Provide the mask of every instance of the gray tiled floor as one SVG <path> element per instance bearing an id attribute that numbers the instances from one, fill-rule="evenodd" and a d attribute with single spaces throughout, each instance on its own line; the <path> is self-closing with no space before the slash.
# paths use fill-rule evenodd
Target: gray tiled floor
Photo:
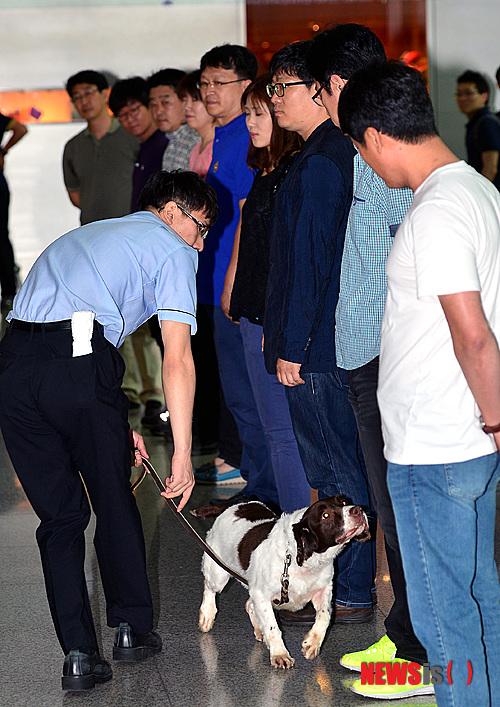
<path id="1" fill-rule="evenodd" d="M 384 614 L 390 605 L 392 595 L 383 553 L 379 551 L 378 602 L 375 619 L 369 624 L 348 627 L 332 625 L 318 660 L 305 661 L 299 648 L 305 630 L 297 627 L 284 629 L 285 642 L 296 661 L 294 669 L 286 672 L 271 670 L 267 649 L 253 639 L 253 632 L 244 608 L 247 593 L 238 583 L 232 581 L 220 597 L 219 612 L 214 628 L 209 634 L 201 634 L 196 625 L 202 590 L 201 551 L 176 520 L 157 493 L 152 480 L 147 478 L 136 493 L 143 519 L 148 555 L 148 566 L 158 626 L 164 641 L 164 649 L 160 655 L 137 665 L 113 664 L 114 680 L 87 693 L 63 693 L 59 687 L 62 656 L 49 616 L 39 559 L 34 537 L 37 521 L 19 486 L 0 439 L 0 627 L 0 706 L 53 707 L 58 705 L 126 707 L 184 706 L 217 707 L 323 707 L 385 705 L 395 702 L 366 700 L 350 692 L 347 684 L 358 676 L 340 667 L 338 660 L 342 653 L 368 646 L 382 635 Z M 104 624 L 106 612 L 89 527 L 86 571 L 97 630 L 104 657 L 110 659 L 113 631 Z M 162 476 L 166 475 L 168 448 L 161 438 L 146 437 L 151 460 Z M 188 507 L 201 505 L 214 495 L 213 487 L 196 488 Z M 396 702 L 399 706 L 433 704 L 433 699 L 420 697 Z M 209 522 L 192 519 L 197 530 L 204 536 Z M 234 493 L 235 486 L 216 490 L 220 495 Z"/>

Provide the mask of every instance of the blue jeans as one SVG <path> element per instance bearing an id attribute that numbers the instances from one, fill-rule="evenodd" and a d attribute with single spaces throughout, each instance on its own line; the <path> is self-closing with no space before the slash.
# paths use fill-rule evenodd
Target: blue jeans
<path id="1" fill-rule="evenodd" d="M 437 702 L 442 707 L 487 707 L 500 705 L 500 589 L 494 555 L 494 541 L 496 488 L 500 475 L 499 455 L 495 453 L 461 463 L 430 465 L 407 465 L 388 464 L 388 483 L 395 515 L 407 586 L 408 603 L 415 632 L 427 650 L 430 665 L 443 666 L 443 683 L 435 687 Z M 452 660 L 452 686 L 446 680 L 446 669 Z M 473 672 L 471 685 L 467 686 L 468 660 Z"/>
<path id="2" fill-rule="evenodd" d="M 349 403 L 347 373 L 338 368 L 335 372 L 315 373 L 301 373 L 306 383 L 286 388 L 292 422 L 304 468 L 311 487 L 317 489 L 320 498 L 339 494 L 343 494 L 354 503 L 361 506 L 373 518 L 373 510 L 368 482 L 353 411 Z M 372 606 L 371 593 L 376 572 L 375 537 L 375 522 L 370 524 L 373 539 L 367 543 L 351 542 L 338 557 L 336 577 L 336 604 L 362 608 Z"/>
<path id="3" fill-rule="evenodd" d="M 387 485 L 387 464 L 383 452 L 383 441 L 380 414 L 376 395 L 378 380 L 379 358 L 377 357 L 368 363 L 356 369 L 348 371 L 349 387 L 349 400 L 354 412 L 371 490 L 372 498 L 384 537 L 387 560 L 394 597 L 394 602 L 384 622 L 387 634 L 397 647 L 396 657 L 423 664 L 427 662 L 427 656 L 425 650 L 415 635 L 411 622 L 406 593 L 406 585 L 391 499 Z"/>
<path id="4" fill-rule="evenodd" d="M 240 327 L 225 316 L 220 306 L 213 306 L 214 338 L 221 382 L 226 403 L 236 422 L 240 439 L 242 444 L 241 473 L 247 484 L 244 493 L 249 496 L 255 495 L 263 502 L 269 502 L 279 505 L 269 448 L 265 437 L 247 370 Z"/>
<path id="5" fill-rule="evenodd" d="M 307 480 L 297 446 L 291 420 L 284 386 L 280 383 L 275 375 L 270 375 L 265 368 L 262 346 L 263 328 L 241 317 L 240 327 L 249 377 L 263 429 L 270 449 L 272 466 L 279 499 L 279 506 L 285 512 L 290 513 L 296 510 L 310 505 L 311 497 L 311 488 Z"/>

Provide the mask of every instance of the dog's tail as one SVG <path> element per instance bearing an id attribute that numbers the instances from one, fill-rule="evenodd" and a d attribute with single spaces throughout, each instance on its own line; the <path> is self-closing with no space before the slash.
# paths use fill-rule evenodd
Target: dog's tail
<path id="1" fill-rule="evenodd" d="M 221 515 L 227 508 L 227 506 L 211 505 L 206 505 L 199 508 L 191 510 L 190 513 L 195 517 L 204 519 L 217 517 Z"/>

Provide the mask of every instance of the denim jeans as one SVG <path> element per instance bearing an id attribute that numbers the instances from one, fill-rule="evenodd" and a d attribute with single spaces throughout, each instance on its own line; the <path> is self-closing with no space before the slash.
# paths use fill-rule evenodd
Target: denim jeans
<path id="1" fill-rule="evenodd" d="M 349 384 L 349 401 L 353 409 L 358 429 L 374 505 L 383 532 L 388 565 L 394 597 L 394 602 L 384 622 L 387 634 L 397 647 L 396 657 L 420 663 L 427 663 L 427 656 L 425 650 L 415 635 L 411 622 L 406 593 L 406 586 L 393 509 L 387 483 L 387 464 L 383 452 L 383 443 L 380 413 L 376 396 L 378 380 L 379 358 L 377 357 L 365 365 L 348 372 Z"/>
<path id="2" fill-rule="evenodd" d="M 310 505 L 311 497 L 311 488 L 307 480 L 299 453 L 292 425 L 284 386 L 279 382 L 276 376 L 268 373 L 265 367 L 262 346 L 263 328 L 242 317 L 240 321 L 240 327 L 249 377 L 264 433 L 268 442 L 276 486 L 278 491 L 279 505 L 284 512 L 290 513 L 296 510 Z"/>
<path id="3" fill-rule="evenodd" d="M 351 542 L 338 557 L 336 575 L 336 604 L 363 608 L 371 606 L 371 592 L 376 571 L 375 540 L 375 525 L 369 486 L 362 454 L 354 415 L 348 400 L 348 385 L 346 372 L 338 368 L 335 372 L 303 373 L 304 384 L 286 388 L 292 422 L 304 468 L 311 487 L 317 489 L 320 498 L 342 493 L 355 504 L 362 506 L 371 518 L 372 540 L 365 543 Z"/>
<path id="4" fill-rule="evenodd" d="M 495 453 L 460 463 L 429 465 L 408 465 L 388 464 L 388 484 L 393 504 L 407 585 L 408 602 L 415 632 L 427 650 L 430 665 L 443 666 L 443 683 L 434 687 L 439 707 L 498 707 L 500 703 L 500 589 L 494 555 L 494 536 L 496 505 L 496 489 L 500 475 L 499 455 Z M 448 684 L 445 673 L 452 660 L 452 685 Z M 467 686 L 468 670 L 467 661 L 472 665 L 472 682 Z"/>
<path id="5" fill-rule="evenodd" d="M 241 473 L 247 484 L 244 493 L 249 496 L 255 495 L 262 501 L 279 505 L 269 448 L 262 426 L 249 377 L 244 353 L 240 327 L 225 316 L 220 306 L 213 306 L 214 338 L 221 382 L 226 403 L 236 422 L 242 446 Z"/>

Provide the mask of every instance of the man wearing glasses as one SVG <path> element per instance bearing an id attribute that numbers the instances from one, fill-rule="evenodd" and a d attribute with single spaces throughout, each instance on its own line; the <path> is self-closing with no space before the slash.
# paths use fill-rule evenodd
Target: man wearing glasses
<path id="1" fill-rule="evenodd" d="M 500 190 L 500 171 L 499 167 L 500 145 L 500 120 L 488 107 L 490 89 L 486 78 L 479 72 L 468 70 L 458 77 L 455 96 L 459 110 L 466 115 L 469 121 L 466 126 L 466 136 L 467 162 L 486 178 L 493 182 L 497 189 Z"/>
<path id="2" fill-rule="evenodd" d="M 304 468 L 311 487 L 318 490 L 320 498 L 342 493 L 367 511 L 371 509 L 370 495 L 353 412 L 349 404 L 347 374 L 336 366 L 334 314 L 338 298 L 340 270 L 346 225 L 352 198 L 353 160 L 354 150 L 351 143 L 332 122 L 322 104 L 317 102 L 315 82 L 305 63 L 310 41 L 289 45 L 275 54 L 269 67 L 274 81 L 268 88 L 278 123 L 282 128 L 297 132 L 305 140 L 301 152 L 297 155 L 276 196 L 271 227 L 270 260 L 264 327 L 264 353 L 268 373 L 275 373 L 286 389 L 293 426 Z M 369 621 L 373 615 L 371 592 L 375 572 L 374 543 L 350 545 L 339 558 L 336 585 L 335 622 L 340 623 Z M 307 607 L 295 616 L 283 614 L 282 621 L 314 621 L 314 610 Z"/>
<path id="3" fill-rule="evenodd" d="M 99 653 L 84 573 L 85 531 L 90 519 L 90 502 L 97 519 L 94 541 L 105 595 L 107 624 L 116 628 L 112 659 L 133 663 L 160 651 L 163 641 L 153 629 L 153 607 L 147 575 L 144 541 L 139 512 L 130 485 L 131 447 L 137 467 L 147 454 L 142 437 L 128 428 L 128 402 L 121 388 L 124 364 L 117 348 L 126 337 L 153 315 L 159 318 L 164 344 L 163 387 L 172 423 L 174 448 L 167 485 L 167 499 L 180 496 L 179 511 L 187 502 L 194 486 L 191 458 L 191 431 L 195 378 L 190 339 L 196 330 L 196 269 L 204 238 L 219 214 L 215 192 L 197 175 L 190 172 L 154 174 L 140 195 L 137 213 L 84 225 L 58 238 L 40 255 L 15 299 L 6 334 L 0 346 L 0 423 L 7 450 L 26 494 L 40 520 L 37 534 L 50 608 L 58 638 L 65 655 L 62 682 L 63 690 L 87 690 L 112 678 L 111 668 Z"/>
<path id="4" fill-rule="evenodd" d="M 246 87 L 255 79 L 258 67 L 255 55 L 247 48 L 237 45 L 223 45 L 212 49 L 201 58 L 199 88 L 206 110 L 216 121 L 213 156 L 206 180 L 217 191 L 220 216 L 200 263 L 198 278 L 198 298 L 212 322 L 220 376 L 225 401 L 236 422 L 242 449 L 240 458 L 237 439 L 227 441 L 214 465 L 196 472 L 197 480 L 213 483 L 237 479 L 241 476 L 247 483 L 243 496 L 232 497 L 237 501 L 251 495 L 264 502 L 277 504 L 278 500 L 269 454 L 248 375 L 239 326 L 228 318 L 229 303 L 235 274 L 239 240 L 239 225 L 242 207 L 253 182 L 253 174 L 246 162 L 249 143 L 249 135 L 241 105 L 241 97 Z"/>
<path id="5" fill-rule="evenodd" d="M 63 160 L 64 181 L 71 201 L 81 211 L 80 220 L 82 225 L 98 220 L 123 216 L 129 213 L 132 189 L 132 175 L 139 147 L 139 140 L 125 131 L 117 119 L 111 116 L 108 109 L 109 88 L 107 78 L 102 74 L 92 70 L 84 70 L 70 77 L 66 84 L 66 89 L 79 115 L 87 122 L 87 128 L 68 141 L 64 149 Z"/>
<path id="6" fill-rule="evenodd" d="M 161 383 L 161 354 L 162 344 L 160 328 L 156 318 L 152 318 L 126 339 L 119 350 L 126 363 L 126 369 L 123 386 L 132 407 L 138 408 L 144 402 L 145 408 L 141 423 L 155 432 L 170 432 L 170 424 L 160 416 L 166 412 L 165 404 Z M 138 76 L 115 82 L 109 97 L 109 107 L 126 132 L 140 139 L 140 147 L 134 167 L 132 179 L 132 195 L 130 212 L 136 211 L 138 198 L 149 177 L 162 169 L 163 154 L 169 142 L 167 135 L 157 128 L 148 106 L 148 91 L 146 81 Z"/>
<path id="7" fill-rule="evenodd" d="M 112 88 L 109 99 L 109 106 L 113 114 L 128 133 L 140 140 L 140 147 L 134 167 L 132 185 L 131 213 L 135 211 L 140 193 L 151 175 L 161 170 L 163 154 L 169 142 L 168 136 L 158 128 L 150 112 L 147 84 L 144 78 L 136 76 L 131 78 L 117 81 Z"/>
<path id="8" fill-rule="evenodd" d="M 386 635 L 366 649 L 342 655 L 340 661 L 343 667 L 359 672 L 362 662 L 406 661 L 421 664 L 427 662 L 426 651 L 414 633 L 407 603 L 406 586 L 393 509 L 387 485 L 387 464 L 383 452 L 382 428 L 377 398 L 381 326 L 387 292 L 386 261 L 397 231 L 413 199 L 411 189 L 390 189 L 357 152 L 354 158 L 354 196 L 348 219 L 341 269 L 339 299 L 335 314 L 335 332 L 337 365 L 347 371 L 349 382 L 349 399 L 355 415 L 375 508 L 383 531 L 394 602 L 385 621 Z M 325 31 L 313 40 L 307 56 L 308 65 L 315 79 L 320 98 L 334 124 L 339 125 L 338 108 L 341 91 L 355 72 L 373 63 L 386 63 L 386 55 L 382 42 L 368 27 L 347 22 Z M 392 698 L 432 693 L 432 686 L 410 685 L 362 685 L 358 679 L 351 689 L 365 696 L 386 696 Z"/>

